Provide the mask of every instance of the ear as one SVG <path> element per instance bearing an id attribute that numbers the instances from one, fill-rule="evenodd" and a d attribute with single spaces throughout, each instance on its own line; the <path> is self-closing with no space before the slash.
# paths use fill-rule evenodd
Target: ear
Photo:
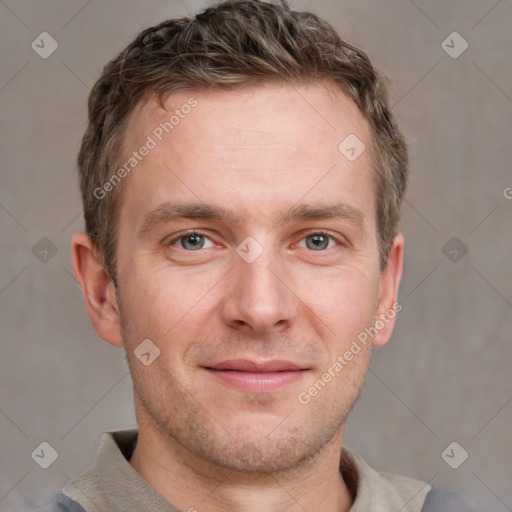
<path id="1" fill-rule="evenodd" d="M 373 340 L 373 346 L 378 347 L 383 346 L 389 339 L 393 330 L 398 312 L 402 310 L 402 305 L 397 302 L 399 284 L 401 279 L 403 268 L 403 260 L 404 238 L 399 232 L 394 238 L 389 254 L 386 268 L 382 271 L 380 276 L 378 301 L 375 320 L 375 326 L 378 331 Z"/>
<path id="2" fill-rule="evenodd" d="M 102 264 L 99 251 L 89 236 L 84 233 L 77 233 L 72 238 L 72 262 L 75 275 L 82 290 L 88 314 L 92 324 L 97 333 L 102 339 L 115 346 L 122 346 L 123 342 L 120 321 L 119 309 L 114 285 L 110 277 Z"/>

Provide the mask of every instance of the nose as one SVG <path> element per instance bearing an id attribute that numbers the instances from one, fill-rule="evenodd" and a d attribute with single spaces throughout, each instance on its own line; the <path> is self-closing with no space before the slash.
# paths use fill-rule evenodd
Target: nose
<path id="1" fill-rule="evenodd" d="M 236 255 L 234 264 L 236 268 L 227 275 L 229 280 L 226 284 L 225 295 L 220 304 L 220 313 L 225 324 L 232 328 L 248 333 L 260 334 L 276 332 L 281 332 L 289 328 L 297 317 L 298 299 L 292 288 L 289 277 L 285 271 L 283 262 L 269 250 L 265 250 L 253 263 L 248 263 Z"/>

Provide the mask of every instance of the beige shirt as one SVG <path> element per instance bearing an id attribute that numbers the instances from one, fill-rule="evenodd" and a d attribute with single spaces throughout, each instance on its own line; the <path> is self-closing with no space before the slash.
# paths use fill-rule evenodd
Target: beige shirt
<path id="1" fill-rule="evenodd" d="M 136 442 L 137 430 L 126 430 L 103 434 L 97 454 L 95 466 L 64 487 L 62 492 L 77 502 L 88 512 L 141 512 L 145 511 L 164 512 L 180 512 L 176 508 L 161 497 L 139 474 L 128 462 Z M 349 489 L 355 500 L 350 512 L 421 512 L 427 494 L 431 488 L 429 484 L 415 479 L 387 473 L 377 473 L 357 454 L 344 446 L 340 459 L 340 470 Z"/>

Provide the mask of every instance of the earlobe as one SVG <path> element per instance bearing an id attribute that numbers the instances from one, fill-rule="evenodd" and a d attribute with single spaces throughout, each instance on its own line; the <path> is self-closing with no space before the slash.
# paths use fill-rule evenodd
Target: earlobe
<path id="1" fill-rule="evenodd" d="M 72 238 L 72 261 L 75 275 L 82 290 L 87 310 L 92 324 L 99 336 L 112 345 L 119 346 L 123 345 L 120 323 L 120 317 L 115 288 L 111 279 L 103 265 L 97 248 L 89 236 L 84 233 L 77 233 Z"/>
<path id="2" fill-rule="evenodd" d="M 399 232 L 394 238 L 392 246 L 390 250 L 386 268 L 381 273 L 379 287 L 379 296 L 375 321 L 375 327 L 378 331 L 373 340 L 373 346 L 378 347 L 383 346 L 390 339 L 395 323 L 397 314 L 403 308 L 398 302 L 398 291 L 403 269 L 403 258 L 404 238 Z"/>

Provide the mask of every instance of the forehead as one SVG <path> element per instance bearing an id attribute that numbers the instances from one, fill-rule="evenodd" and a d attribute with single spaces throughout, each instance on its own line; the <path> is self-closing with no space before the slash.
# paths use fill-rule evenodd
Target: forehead
<path id="1" fill-rule="evenodd" d="M 297 201 L 306 196 L 316 202 L 323 197 L 330 203 L 337 190 L 344 191 L 345 199 L 357 199 L 373 211 L 373 176 L 371 172 L 370 151 L 365 151 L 354 161 L 347 157 L 345 140 L 361 144 L 355 148 L 358 152 L 364 144 L 370 150 L 371 136 L 368 124 L 354 102 L 338 89 L 317 83 L 305 86 L 274 84 L 243 89 L 181 92 L 169 95 L 162 110 L 157 98 L 153 98 L 136 106 L 128 123 L 123 142 L 123 160 L 127 161 L 135 150 L 145 145 L 153 147 L 139 162 L 125 183 L 123 206 L 129 202 L 138 213 L 180 196 L 222 204 L 229 200 L 231 207 L 261 215 L 261 207 Z"/>
<path id="2" fill-rule="evenodd" d="M 138 103 L 131 113 L 124 136 L 122 145 L 124 153 L 131 151 L 150 134 L 162 143 L 183 142 L 178 138 L 188 136 L 190 132 L 186 125 L 193 124 L 193 131 L 200 129 L 202 134 L 209 134 L 211 142 L 225 142 L 229 132 L 237 131 L 237 141 L 242 145 L 247 137 L 254 137 L 258 132 L 262 142 L 278 142 L 272 138 L 278 130 L 280 141 L 295 140 L 301 137 L 309 142 L 303 149 L 313 148 L 314 142 L 329 140 L 335 145 L 348 129 L 364 138 L 369 135 L 368 124 L 354 102 L 338 87 L 328 82 L 313 82 L 306 85 L 270 83 L 255 87 L 223 90 L 215 89 L 172 93 L 165 101 L 163 109 L 155 95 Z M 183 121 L 190 116 L 194 121 Z M 161 124 L 166 124 L 167 130 Z"/>

